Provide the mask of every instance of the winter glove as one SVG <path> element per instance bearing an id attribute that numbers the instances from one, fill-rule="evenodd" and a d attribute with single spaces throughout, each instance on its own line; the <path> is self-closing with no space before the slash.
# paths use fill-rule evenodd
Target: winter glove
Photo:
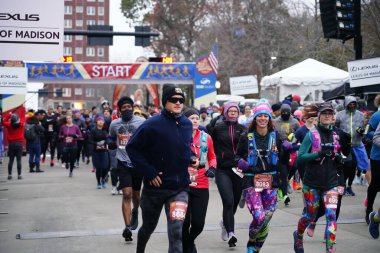
<path id="1" fill-rule="evenodd" d="M 111 142 L 108 146 L 108 147 L 110 150 L 114 150 L 117 149 L 117 145 L 116 142 Z"/>
<path id="2" fill-rule="evenodd" d="M 214 178 L 216 173 L 216 169 L 214 167 L 210 167 L 205 173 L 205 176 L 209 178 Z"/>
<path id="3" fill-rule="evenodd" d="M 366 129 L 360 128 L 362 127 L 357 127 L 356 130 L 357 133 L 361 135 L 363 135 L 365 130 Z"/>
<path id="4" fill-rule="evenodd" d="M 238 162 L 238 168 L 244 172 L 248 171 L 249 169 L 249 164 L 246 160 L 242 159 L 241 158 Z"/>
<path id="5" fill-rule="evenodd" d="M 282 144 L 282 148 L 285 150 L 290 150 L 292 147 L 292 143 L 288 141 L 284 141 Z"/>

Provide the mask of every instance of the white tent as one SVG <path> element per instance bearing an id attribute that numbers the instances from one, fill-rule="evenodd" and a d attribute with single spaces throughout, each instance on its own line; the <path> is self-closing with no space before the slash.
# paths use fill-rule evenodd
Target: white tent
<path id="1" fill-rule="evenodd" d="M 322 90 L 330 90 L 341 85 L 349 80 L 349 76 L 348 72 L 342 70 L 310 58 L 303 61 L 272 75 L 263 77 L 260 84 L 261 88 L 261 97 L 266 98 L 272 101 L 282 101 L 287 95 L 292 94 L 301 96 L 302 100 L 314 101 L 318 101 L 322 99 Z"/>

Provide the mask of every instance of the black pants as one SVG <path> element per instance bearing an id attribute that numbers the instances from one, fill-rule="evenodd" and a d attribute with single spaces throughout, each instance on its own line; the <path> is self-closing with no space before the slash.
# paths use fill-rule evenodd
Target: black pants
<path id="1" fill-rule="evenodd" d="M 279 189 L 281 189 L 283 196 L 287 195 L 288 181 L 288 164 L 278 163 L 278 165 L 280 169 L 280 184 Z"/>
<path id="2" fill-rule="evenodd" d="M 46 136 L 42 144 L 42 152 L 44 159 L 46 156 L 46 152 L 49 145 L 50 150 L 51 158 L 52 161 L 54 159 L 56 146 L 57 141 L 56 134 L 54 133 Z"/>
<path id="3" fill-rule="evenodd" d="M 78 161 L 79 162 L 83 146 L 84 142 L 84 140 L 77 140 L 77 144 L 76 157 L 76 161 Z"/>
<path id="4" fill-rule="evenodd" d="M 75 147 L 64 147 L 63 150 L 63 161 L 70 164 L 70 172 L 72 172 L 74 168 L 74 165 L 76 160 L 77 148 Z"/>
<path id="5" fill-rule="evenodd" d="M 8 149 L 9 162 L 8 165 L 8 174 L 11 175 L 12 175 L 12 169 L 14 161 L 15 156 L 16 158 L 18 175 L 21 175 L 22 165 L 21 161 L 22 157 L 22 142 L 9 142 Z"/>
<path id="6" fill-rule="evenodd" d="M 234 224 L 235 226 L 234 217 L 235 212 L 236 214 L 237 207 L 241 197 L 242 191 L 242 179 L 232 171 L 232 169 L 227 170 L 225 169 L 216 169 L 216 182 L 220 196 L 221 196 L 223 207 L 223 220 L 224 226 L 228 232 L 234 232 Z"/>
<path id="7" fill-rule="evenodd" d="M 194 242 L 198 235 L 200 235 L 203 230 L 205 223 L 206 214 L 208 205 L 209 197 L 209 192 L 208 188 L 190 188 L 189 194 L 188 207 L 185 220 L 183 226 L 182 234 L 183 242 L 183 246 L 184 252 L 192 246 Z"/>
<path id="8" fill-rule="evenodd" d="M 351 187 L 354 179 L 355 178 L 356 170 L 357 163 L 356 160 L 354 153 L 352 153 L 352 157 L 353 159 L 349 161 L 345 161 L 343 166 L 344 168 L 344 172 L 345 182 L 347 182 L 347 185 L 345 186 Z M 351 148 L 351 152 L 353 152 L 352 150 Z M 347 181 L 348 179 L 348 183 Z"/>
<path id="9" fill-rule="evenodd" d="M 173 210 L 173 206 L 176 206 L 176 203 L 181 204 L 186 206 L 188 202 L 188 192 L 184 190 L 147 189 L 145 186 L 142 191 L 141 198 L 142 219 L 143 223 L 138 232 L 138 235 L 136 253 L 141 253 L 145 252 L 146 245 L 151 235 L 154 231 L 158 222 L 163 205 L 165 209 L 167 220 L 167 227 L 169 242 L 169 253 L 183 253 L 182 238 L 182 229 L 184 220 L 186 213 L 180 212 L 177 210 L 179 209 Z M 177 217 L 179 213 L 181 217 Z"/>
<path id="10" fill-rule="evenodd" d="M 104 152 L 93 152 L 92 160 L 94 168 L 96 169 L 96 175 L 97 183 L 100 184 L 102 183 L 101 180 L 105 180 L 106 177 L 110 168 L 110 162 L 108 150 Z"/>
<path id="11" fill-rule="evenodd" d="M 373 205 L 378 191 L 379 193 L 380 189 L 380 160 L 372 160 L 371 158 L 370 162 L 371 166 L 371 182 L 367 190 L 367 196 L 368 200 L 367 211 L 373 211 Z"/>

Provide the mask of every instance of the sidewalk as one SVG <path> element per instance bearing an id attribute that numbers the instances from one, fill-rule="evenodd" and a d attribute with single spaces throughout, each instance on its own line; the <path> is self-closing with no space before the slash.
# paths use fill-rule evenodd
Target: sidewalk
<path id="1" fill-rule="evenodd" d="M 14 179 L 7 181 L 7 157 L 0 167 L 0 214 L 0 223 L 0 240 L 0 253 L 7 253 L 82 252 L 135 252 L 137 235 L 134 233 L 134 241 L 127 245 L 121 236 L 123 225 L 121 210 L 121 195 L 114 196 L 110 194 L 111 188 L 97 190 L 95 176 L 91 171 L 92 166 L 81 164 L 79 169 L 75 169 L 73 178 L 68 177 L 69 172 L 57 164 L 51 168 L 47 163 L 41 166 L 45 173 L 28 173 L 27 158 L 23 156 L 23 180 Z M 368 233 L 368 228 L 364 221 L 364 211 L 363 200 L 366 193 L 366 186 L 353 186 L 357 196 L 353 197 L 344 197 L 341 213 L 338 224 L 337 242 L 336 247 L 338 253 L 362 253 L 379 252 L 380 240 L 373 240 Z M 222 212 L 222 207 L 220 197 L 214 182 L 210 182 L 210 198 L 206 222 L 204 231 L 196 241 L 197 248 L 199 253 L 224 252 L 245 252 L 248 235 L 248 226 L 252 218 L 246 208 L 242 209 L 238 208 L 236 216 L 236 232 L 238 240 L 237 248 L 229 248 L 226 242 L 221 241 L 218 223 Z M 283 202 L 279 202 L 278 208 L 273 217 L 268 238 L 261 253 L 293 253 L 293 242 L 292 233 L 296 228 L 298 219 L 302 211 L 301 192 L 296 192 L 290 195 L 291 199 L 290 206 L 285 207 Z M 162 211 L 160 221 L 148 244 L 146 253 L 167 252 L 168 244 L 166 233 L 166 220 Z M 324 252 L 323 233 L 325 222 L 322 218 L 317 226 L 315 235 L 312 239 L 305 235 L 305 252 Z M 380 206 L 380 198 L 375 201 L 375 208 Z M 14 163 L 14 172 L 16 167 Z"/>

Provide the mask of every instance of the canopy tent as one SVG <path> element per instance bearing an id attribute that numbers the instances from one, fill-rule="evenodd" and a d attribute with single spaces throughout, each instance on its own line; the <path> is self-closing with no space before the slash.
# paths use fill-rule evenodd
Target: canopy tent
<path id="1" fill-rule="evenodd" d="M 302 100 L 317 101 L 322 99 L 322 92 L 325 90 L 331 90 L 343 84 L 349 80 L 349 76 L 348 72 L 342 70 L 310 58 L 303 61 L 272 75 L 263 77 L 260 84 L 261 88 L 261 97 L 264 97 L 272 101 L 276 101 L 283 100 L 283 98 L 290 94 L 297 94 L 301 96 Z"/>

